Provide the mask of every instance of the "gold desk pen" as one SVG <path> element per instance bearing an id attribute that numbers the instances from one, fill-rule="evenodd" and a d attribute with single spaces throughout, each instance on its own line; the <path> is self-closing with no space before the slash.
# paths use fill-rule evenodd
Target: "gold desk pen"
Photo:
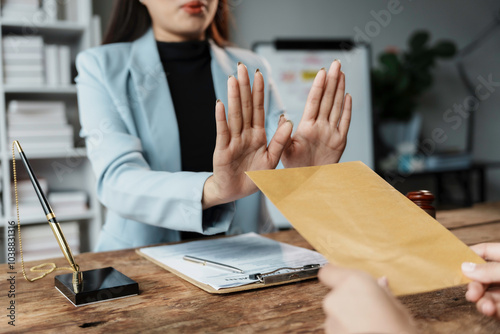
<path id="1" fill-rule="evenodd" d="M 70 248 L 65 238 L 61 228 L 51 207 L 40 186 L 38 181 L 18 140 L 12 142 L 16 147 L 23 162 L 45 214 L 46 218 L 63 253 L 70 265 L 73 272 L 72 274 L 59 275 L 55 277 L 55 287 L 69 300 L 76 306 L 135 295 L 139 294 L 139 288 L 137 283 L 115 269 L 111 267 L 90 270 L 81 272 L 78 264 L 76 263 Z"/>
<path id="2" fill-rule="evenodd" d="M 18 141 L 14 141 L 20 156 L 28 173 L 30 179 L 46 216 L 46 218 L 52 230 L 62 252 L 73 270 L 73 278 L 72 282 L 74 291 L 76 294 L 80 289 L 83 282 L 82 274 L 79 269 L 78 265 L 75 261 L 69 245 L 66 240 L 60 226 L 52 209 L 40 186 L 38 181 L 20 144 Z"/>

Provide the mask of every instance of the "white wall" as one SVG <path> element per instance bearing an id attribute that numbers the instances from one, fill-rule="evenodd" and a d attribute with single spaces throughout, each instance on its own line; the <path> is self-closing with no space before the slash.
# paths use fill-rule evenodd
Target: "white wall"
<path id="1" fill-rule="evenodd" d="M 232 40 L 241 47 L 250 48 L 253 43 L 259 41 L 269 41 L 279 37 L 294 38 L 298 37 L 325 38 L 360 37 L 359 31 L 368 32 L 368 37 L 372 46 L 374 61 L 377 54 L 390 45 L 405 49 L 408 36 L 415 30 L 426 29 L 431 32 L 432 41 L 444 38 L 453 40 L 460 49 L 468 44 L 487 26 L 492 22 L 500 9 L 500 3 L 495 0 L 470 1 L 466 0 L 448 0 L 438 1 L 428 0 L 372 1 L 352 0 L 229 0 L 236 25 L 232 34 Z M 447 139 L 436 146 L 437 150 L 461 149 L 465 147 L 466 120 L 458 126 L 459 119 L 446 122 L 443 118 L 446 111 L 456 104 L 462 104 L 469 95 L 460 81 L 453 61 L 441 61 L 435 71 L 435 83 L 433 88 L 423 96 L 419 110 L 424 115 L 423 138 L 432 138 L 432 129 L 442 128 L 445 132 Z M 500 87 L 493 87 L 494 92 L 480 91 L 483 95 L 490 92 L 490 96 L 483 101 L 477 114 L 474 141 L 474 155 L 476 159 L 500 160 Z M 494 81 L 500 83 L 500 25 L 493 36 L 471 57 L 467 59 L 472 78 L 481 76 L 486 79 L 491 75 Z M 500 169 L 488 172 L 488 200 L 500 200 Z M 378 23 L 372 13 L 388 12 L 389 3 L 394 6 L 389 20 L 386 16 L 383 25 Z M 458 116 L 464 118 L 453 112 L 447 116 Z"/>

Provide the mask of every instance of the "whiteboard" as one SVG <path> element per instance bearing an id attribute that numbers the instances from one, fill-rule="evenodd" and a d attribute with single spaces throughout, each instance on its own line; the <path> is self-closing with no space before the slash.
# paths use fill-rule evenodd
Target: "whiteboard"
<path id="1" fill-rule="evenodd" d="M 367 44 L 355 44 L 346 40 L 283 40 L 274 42 L 259 42 L 254 45 L 253 50 L 269 62 L 271 69 L 271 75 L 285 109 L 288 118 L 298 125 L 302 115 L 307 97 L 316 73 L 324 66 L 327 70 L 334 59 L 340 59 L 342 66 L 342 70 L 346 76 L 346 92 L 351 94 L 353 101 L 352 117 L 347 141 L 347 145 L 340 162 L 355 161 L 361 161 L 371 168 L 374 169 L 374 158 L 372 112 L 370 80 L 370 50 Z M 266 199 L 266 204 L 274 224 L 281 229 L 291 226 L 270 201 Z"/>

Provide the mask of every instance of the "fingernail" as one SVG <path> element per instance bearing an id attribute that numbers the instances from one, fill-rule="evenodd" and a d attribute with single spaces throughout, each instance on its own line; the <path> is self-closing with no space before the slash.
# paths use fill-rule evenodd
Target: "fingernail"
<path id="1" fill-rule="evenodd" d="M 237 66 L 241 65 L 243 63 L 239 61 L 237 64 Z"/>
<path id="2" fill-rule="evenodd" d="M 388 281 L 387 277 L 383 276 L 384 277 L 380 277 L 377 281 L 378 285 L 382 287 L 388 287 Z"/>
<path id="3" fill-rule="evenodd" d="M 255 71 L 255 73 L 260 73 L 260 69 L 258 67 Z"/>
<path id="4" fill-rule="evenodd" d="M 339 59 L 335 59 L 335 61 L 337 61 L 340 65 L 341 63 L 341 61 Z"/>
<path id="5" fill-rule="evenodd" d="M 473 272 L 476 268 L 476 264 L 474 263 L 468 262 L 464 262 L 461 267 L 463 272 Z"/>
<path id="6" fill-rule="evenodd" d="M 325 67 L 323 67 L 319 70 L 322 71 L 320 70 L 326 71 Z"/>
<path id="7" fill-rule="evenodd" d="M 289 122 L 292 126 L 293 129 L 294 125 L 294 124 L 292 120 L 287 119 L 286 122 Z"/>
<path id="8" fill-rule="evenodd" d="M 222 101 L 219 99 L 217 99 L 216 101 L 216 105 L 217 104 Z"/>
<path id="9" fill-rule="evenodd" d="M 234 77 L 234 75 L 229 75 L 228 78 L 229 79 L 232 77 Z"/>

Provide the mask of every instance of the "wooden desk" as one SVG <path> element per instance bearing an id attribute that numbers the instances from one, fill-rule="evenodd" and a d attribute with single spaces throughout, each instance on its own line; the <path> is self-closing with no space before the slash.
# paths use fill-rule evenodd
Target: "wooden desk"
<path id="1" fill-rule="evenodd" d="M 65 299 L 54 287 L 53 275 L 31 284 L 23 279 L 20 264 L 16 264 L 16 328 L 7 325 L 6 309 L 9 305 L 6 294 L 9 289 L 7 264 L 1 266 L 2 277 L 0 281 L 1 303 L 0 332 L 18 331 L 44 333 L 98 333 L 111 332 L 130 333 L 147 332 L 170 333 L 179 332 L 184 333 L 207 332 L 213 333 L 298 332 L 322 332 L 324 317 L 321 307 L 322 299 L 328 290 L 315 279 L 288 285 L 227 295 L 211 295 L 142 258 L 132 250 L 102 253 L 88 253 L 77 256 L 79 265 L 86 270 L 101 267 L 112 266 L 139 282 L 141 295 L 77 308 Z M 481 315 L 476 311 L 475 306 L 464 299 L 464 286 L 418 295 L 406 296 L 400 299 L 410 309 L 423 333 L 500 333 L 500 322 Z M 438 219 L 468 244 L 486 241 L 500 241 L 500 203 L 478 205 L 471 208 L 438 213 Z M 294 231 L 287 231 L 267 235 L 274 239 L 307 248 L 311 248 L 305 240 Z M 66 266 L 65 260 L 61 258 L 54 261 L 60 266 Z M 35 263 L 27 263 L 30 268 Z"/>

